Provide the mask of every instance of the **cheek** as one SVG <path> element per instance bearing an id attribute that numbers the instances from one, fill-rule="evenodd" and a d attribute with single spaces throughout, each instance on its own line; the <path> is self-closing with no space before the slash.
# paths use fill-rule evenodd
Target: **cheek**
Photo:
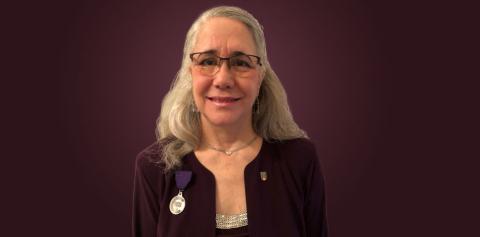
<path id="1" fill-rule="evenodd" d="M 205 80 L 200 77 L 196 76 L 197 75 L 192 74 L 192 86 L 194 93 L 201 93 L 203 89 L 204 90 L 206 82 L 205 81 Z"/>
<path id="2" fill-rule="evenodd" d="M 243 85 L 241 90 L 243 91 L 245 95 L 248 99 L 248 103 L 253 103 L 258 95 L 259 91 L 259 83 L 249 83 L 244 85 Z"/>
<path id="3" fill-rule="evenodd" d="M 203 103 L 203 98 L 208 90 L 209 84 L 208 80 L 196 77 L 193 77 L 192 80 L 192 85 L 193 95 L 194 99 L 197 104 L 198 105 Z"/>
<path id="4" fill-rule="evenodd" d="M 199 84 L 197 80 L 193 79 L 192 84 L 192 88 L 194 99 L 196 100 L 199 98 L 197 98 L 201 90 L 201 85 Z"/>

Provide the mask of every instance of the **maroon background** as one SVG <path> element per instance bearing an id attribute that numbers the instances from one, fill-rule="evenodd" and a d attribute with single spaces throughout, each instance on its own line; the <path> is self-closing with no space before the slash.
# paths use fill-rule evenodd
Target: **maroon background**
<path id="1" fill-rule="evenodd" d="M 328 212 L 331 236 L 460 236 L 473 235 L 469 227 L 473 222 L 474 205 L 466 204 L 470 200 L 477 200 L 473 192 L 464 192 L 462 186 L 478 189 L 472 169 L 458 167 L 461 157 L 475 157 L 468 148 L 478 143 L 475 127 L 467 123 L 474 120 L 478 105 L 473 96 L 477 87 L 465 86 L 461 79 L 474 77 L 465 70 L 475 64 L 463 57 L 469 42 L 478 42 L 470 32 L 475 31 L 473 16 L 468 7 L 458 10 L 459 5 L 418 2 L 327 1 L 287 3 L 251 1 L 208 2 L 198 1 L 163 3 L 156 1 L 97 1 L 42 2 L 15 6 L 16 11 L 7 15 L 6 49 L 8 77 L 3 78 L 16 89 L 2 94 L 7 110 L 5 135 L 8 139 L 2 182 L 8 191 L 2 196 L 2 236 L 28 236 L 46 233 L 50 236 L 129 236 L 134 159 L 136 154 L 154 140 L 155 120 L 159 113 L 161 101 L 180 65 L 183 42 L 187 29 L 201 11 L 219 4 L 238 5 L 253 13 L 264 26 L 270 62 L 285 86 L 296 121 L 306 130 L 317 146 L 327 181 Z"/>

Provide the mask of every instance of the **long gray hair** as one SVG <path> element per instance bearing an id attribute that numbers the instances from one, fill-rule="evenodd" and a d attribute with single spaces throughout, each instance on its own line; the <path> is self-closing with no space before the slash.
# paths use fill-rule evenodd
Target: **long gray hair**
<path id="1" fill-rule="evenodd" d="M 166 172 L 181 165 L 181 160 L 183 156 L 191 152 L 200 145 L 201 134 L 199 113 L 191 109 L 194 104 L 192 88 L 192 79 L 189 69 L 191 62 L 189 55 L 195 46 L 197 33 L 204 23 L 212 17 L 224 17 L 240 21 L 248 28 L 252 35 L 255 43 L 257 54 L 262 60 L 262 69 L 263 80 L 258 97 L 258 103 L 254 104 L 252 119 L 252 126 L 255 132 L 265 140 L 284 140 L 303 137 L 307 137 L 306 133 L 298 127 L 293 118 L 289 108 L 285 91 L 280 81 L 271 67 L 267 57 L 265 38 L 262 27 L 256 19 L 249 13 L 241 8 L 228 6 L 219 6 L 208 10 L 202 13 L 191 26 L 187 34 L 184 46 L 182 64 L 170 89 L 163 100 L 160 116 L 157 120 L 157 126 L 156 133 L 158 141 L 162 147 L 162 158 L 159 162 L 164 163 Z"/>

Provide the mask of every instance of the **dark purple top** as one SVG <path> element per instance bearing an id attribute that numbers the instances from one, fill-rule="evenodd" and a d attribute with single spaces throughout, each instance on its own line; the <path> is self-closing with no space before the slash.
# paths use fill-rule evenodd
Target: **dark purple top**
<path id="1" fill-rule="evenodd" d="M 246 226 L 242 227 L 229 229 L 216 229 L 216 236 L 219 237 L 248 237 L 248 226 Z"/>
<path id="2" fill-rule="evenodd" d="M 246 166 L 244 173 L 248 220 L 248 237 L 270 236 L 301 237 L 327 237 L 324 183 L 319 162 L 313 143 L 306 139 L 293 139 L 293 140 L 270 142 L 264 141 L 260 151 L 256 158 Z M 180 192 L 175 183 L 174 172 L 164 173 L 162 166 L 152 162 L 161 159 L 161 147 L 155 142 L 139 154 L 136 159 L 136 167 L 134 185 L 133 212 L 133 237 L 175 237 L 208 236 L 213 237 L 217 235 L 215 216 L 216 212 L 215 195 L 215 179 L 212 173 L 198 161 L 193 152 L 186 155 L 183 159 L 183 166 L 178 170 L 185 170 L 192 171 L 193 175 L 191 181 L 183 192 L 186 204 L 183 212 L 177 215 L 171 213 L 169 207 L 170 200 Z M 262 171 L 267 173 L 267 180 L 263 181 L 259 175 Z"/>

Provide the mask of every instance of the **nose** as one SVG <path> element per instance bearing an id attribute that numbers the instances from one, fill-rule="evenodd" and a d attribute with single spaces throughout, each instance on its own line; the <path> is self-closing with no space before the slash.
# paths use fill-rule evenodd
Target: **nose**
<path id="1" fill-rule="evenodd" d="M 233 74 L 228 65 L 228 61 L 226 60 L 222 60 L 219 67 L 218 71 L 215 76 L 213 83 L 214 86 L 219 89 L 228 89 L 233 87 L 234 85 L 234 78 Z"/>

